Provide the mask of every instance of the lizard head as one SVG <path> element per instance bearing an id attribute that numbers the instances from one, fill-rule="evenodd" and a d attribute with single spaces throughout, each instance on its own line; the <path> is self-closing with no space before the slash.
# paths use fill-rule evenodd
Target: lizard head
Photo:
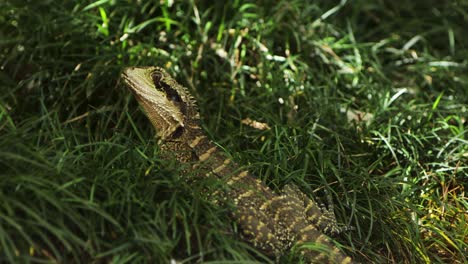
<path id="1" fill-rule="evenodd" d="M 123 79 L 138 101 L 145 111 L 147 116 L 157 131 L 157 136 L 162 140 L 176 140 L 184 135 L 188 123 L 197 118 L 198 118 L 198 112 L 194 101 L 187 89 L 176 82 L 164 69 L 157 67 L 131 67 L 124 69 L 122 75 Z"/>

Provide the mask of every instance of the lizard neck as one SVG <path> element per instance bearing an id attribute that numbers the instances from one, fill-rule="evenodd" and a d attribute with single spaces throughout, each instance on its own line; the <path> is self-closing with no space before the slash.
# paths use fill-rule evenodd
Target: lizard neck
<path id="1" fill-rule="evenodd" d="M 164 141 L 161 147 L 165 150 L 175 154 L 178 161 L 183 163 L 188 162 L 192 163 L 195 166 L 202 166 L 205 173 L 215 174 L 218 179 L 230 175 L 235 169 L 235 165 L 226 153 L 220 149 L 220 147 L 212 142 L 206 135 L 204 131 L 200 126 L 200 123 L 198 119 L 194 119 L 190 120 L 186 120 L 184 135 L 177 139 L 177 142 L 173 141 Z"/>

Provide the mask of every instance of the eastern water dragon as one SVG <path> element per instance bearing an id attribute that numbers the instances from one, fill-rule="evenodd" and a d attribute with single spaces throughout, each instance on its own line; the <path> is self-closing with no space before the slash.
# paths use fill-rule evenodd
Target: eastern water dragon
<path id="1" fill-rule="evenodd" d="M 352 263 L 351 258 L 345 255 L 339 248 L 334 245 L 326 234 L 332 234 L 338 231 L 333 209 L 327 209 L 320 206 L 313 200 L 309 198 L 294 185 L 286 185 L 280 193 L 275 193 L 259 180 L 252 176 L 247 170 L 243 170 L 223 151 L 206 136 L 200 125 L 200 116 L 194 99 L 186 88 L 177 83 L 164 69 L 157 67 L 131 67 L 124 70 L 122 76 L 124 81 L 133 93 L 157 132 L 161 151 L 172 155 L 181 163 L 193 164 L 192 168 L 202 169 L 206 170 L 200 175 L 215 177 L 226 183 L 226 189 L 213 195 L 217 201 L 222 200 L 233 205 L 232 216 L 242 233 L 241 236 L 259 250 L 277 259 L 284 254 L 290 251 L 293 246 L 300 246 L 306 243 L 313 243 L 324 250 L 318 250 L 305 247 L 301 247 L 299 252 L 306 263 Z"/>

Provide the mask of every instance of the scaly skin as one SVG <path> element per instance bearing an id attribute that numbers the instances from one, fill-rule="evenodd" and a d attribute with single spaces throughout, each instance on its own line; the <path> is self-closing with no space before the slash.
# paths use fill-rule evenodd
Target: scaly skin
<path id="1" fill-rule="evenodd" d="M 179 162 L 193 164 L 193 170 L 203 171 L 203 175 L 215 177 L 227 183 L 226 191 L 216 192 L 211 196 L 215 202 L 231 203 L 235 206 L 231 215 L 241 230 L 243 238 L 260 250 L 277 258 L 286 253 L 294 246 L 300 246 L 306 243 L 314 243 L 325 249 L 320 251 L 304 248 L 300 250 L 306 263 L 352 263 L 351 259 L 340 251 L 320 229 L 327 233 L 336 233 L 338 229 L 332 211 L 322 209 L 295 186 L 287 185 L 281 194 L 276 194 L 245 170 L 240 170 L 238 165 L 227 157 L 227 155 L 208 139 L 200 126 L 200 117 L 195 101 L 186 88 L 180 85 L 163 69 L 156 67 L 132 67 L 124 70 L 122 77 L 145 111 L 156 130 L 162 152 L 174 155 Z"/>

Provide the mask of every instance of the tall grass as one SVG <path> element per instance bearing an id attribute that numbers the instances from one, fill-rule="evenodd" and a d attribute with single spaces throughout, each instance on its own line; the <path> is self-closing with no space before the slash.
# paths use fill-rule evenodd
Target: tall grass
<path id="1" fill-rule="evenodd" d="M 203 119 L 203 125 L 210 136 L 274 190 L 293 182 L 311 197 L 331 193 L 339 223 L 355 228 L 334 238 L 357 262 L 392 263 L 465 263 L 467 249 L 467 156 L 466 122 L 468 99 L 467 1 L 376 1 L 254 1 L 28 1 L 9 0 L 0 6 L 0 260 L 14 262 L 137 262 L 166 263 L 170 261 L 224 263 L 266 262 L 271 261 L 239 238 L 235 225 L 226 218 L 229 210 L 212 204 L 202 193 L 222 187 L 208 179 L 189 184 L 185 179 L 191 175 L 173 161 L 160 158 L 153 130 L 132 96 L 120 82 L 119 75 L 122 68 L 131 65 L 156 65 L 164 67 L 196 96 Z M 270 130 L 259 130 L 241 123 L 247 118 L 267 124 Z M 282 262 L 291 262 L 297 259 L 294 255 L 282 257 Z"/>

